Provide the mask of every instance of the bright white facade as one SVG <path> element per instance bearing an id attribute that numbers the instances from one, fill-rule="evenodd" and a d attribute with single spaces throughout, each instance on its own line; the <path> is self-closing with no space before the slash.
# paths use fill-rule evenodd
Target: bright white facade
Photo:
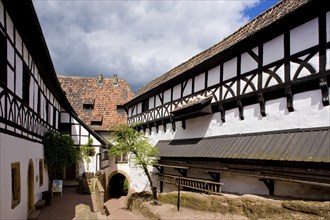
<path id="1" fill-rule="evenodd" d="M 59 85 L 53 65 L 34 10 L 32 1 L 12 2 L 14 1 L 0 1 L 0 181 L 0 219 L 26 219 L 36 203 L 42 196 L 42 192 L 49 189 L 48 173 L 44 161 L 42 138 L 46 131 L 53 130 L 63 132 L 68 134 L 74 139 L 76 144 L 81 144 L 89 137 L 94 139 L 94 143 L 99 150 L 103 140 L 77 118 Z M 92 172 L 97 170 L 96 164 L 93 160 Z M 81 173 L 85 169 L 82 165 L 76 172 Z"/>
<path id="2" fill-rule="evenodd" d="M 179 177 L 223 183 L 222 190 L 226 192 L 286 196 L 316 199 L 330 199 L 330 186 L 329 171 L 330 155 L 329 149 L 330 141 L 329 75 L 330 69 L 330 16 L 329 7 L 319 1 L 298 1 L 284 0 L 221 42 L 166 73 L 145 86 L 138 93 L 130 102 L 126 103 L 130 125 L 138 124 L 139 129 L 149 136 L 151 143 L 160 149 L 160 158 L 155 181 L 161 191 L 177 190 L 176 182 Z"/>

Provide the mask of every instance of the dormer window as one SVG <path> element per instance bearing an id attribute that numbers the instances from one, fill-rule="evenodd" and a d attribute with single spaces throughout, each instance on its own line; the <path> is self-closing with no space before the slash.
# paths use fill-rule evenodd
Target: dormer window
<path id="1" fill-rule="evenodd" d="M 103 116 L 99 115 L 101 116 L 93 116 L 92 120 L 91 121 L 91 126 L 102 126 L 103 118 Z"/>
<path id="2" fill-rule="evenodd" d="M 117 113 L 121 115 L 127 114 L 126 113 L 125 109 L 123 105 L 117 105 Z"/>
<path id="3" fill-rule="evenodd" d="M 94 107 L 94 105 L 95 99 L 85 99 L 83 102 L 83 110 L 86 111 L 92 111 Z"/>

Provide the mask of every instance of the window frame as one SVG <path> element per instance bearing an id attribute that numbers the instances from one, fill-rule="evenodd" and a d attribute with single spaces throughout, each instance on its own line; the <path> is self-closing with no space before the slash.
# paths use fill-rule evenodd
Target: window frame
<path id="1" fill-rule="evenodd" d="M 125 154 L 115 156 L 115 163 L 118 164 L 124 164 L 128 163 L 128 155 L 127 153 Z"/>
<path id="2" fill-rule="evenodd" d="M 44 166 L 43 159 L 39 159 L 39 186 L 40 188 L 43 184 L 43 176 Z"/>
<path id="3" fill-rule="evenodd" d="M 12 186 L 11 194 L 12 192 L 11 201 L 11 208 L 14 209 L 20 203 L 21 199 L 21 184 L 20 166 L 20 162 L 13 162 L 15 163 L 11 163 L 11 188 Z"/>

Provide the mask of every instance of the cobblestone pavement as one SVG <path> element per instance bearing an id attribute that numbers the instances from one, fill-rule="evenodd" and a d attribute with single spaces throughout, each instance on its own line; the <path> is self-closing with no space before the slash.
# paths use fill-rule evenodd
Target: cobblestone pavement
<path id="1" fill-rule="evenodd" d="M 90 194 L 82 194 L 77 192 L 77 187 L 75 186 L 68 187 L 64 186 L 62 196 L 58 193 L 54 194 L 51 200 L 50 206 L 46 206 L 38 217 L 38 220 L 52 220 L 58 219 L 65 220 L 69 219 L 72 220 L 75 216 L 75 206 L 80 204 L 84 204 L 92 207 L 92 200 Z M 131 212 L 125 208 L 125 201 L 126 197 L 123 197 L 111 199 L 105 202 L 107 216 L 100 216 L 101 219 L 134 219 L 138 220 L 145 219 L 144 217 Z"/>
<path id="2" fill-rule="evenodd" d="M 92 206 L 91 194 L 81 194 L 77 192 L 77 187 L 65 187 L 64 185 L 62 195 L 58 193 L 54 193 L 53 198 L 52 196 L 50 206 L 46 206 L 38 217 L 38 220 L 55 219 L 64 219 L 62 220 L 73 219 L 75 216 L 75 206 L 81 203 L 84 204 L 89 205 L 91 208 Z"/>

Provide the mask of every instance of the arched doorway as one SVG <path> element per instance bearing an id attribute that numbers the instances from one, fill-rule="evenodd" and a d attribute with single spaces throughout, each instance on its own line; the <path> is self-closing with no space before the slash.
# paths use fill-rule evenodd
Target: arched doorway
<path id="1" fill-rule="evenodd" d="M 113 175 L 112 176 L 109 181 L 109 197 L 112 198 L 117 198 L 122 196 L 126 196 L 128 192 L 129 186 L 129 181 L 127 177 L 121 173 L 117 173 Z"/>
<path id="2" fill-rule="evenodd" d="M 34 168 L 32 159 L 30 159 L 28 165 L 28 213 L 30 213 L 33 209 L 34 211 Z"/>

